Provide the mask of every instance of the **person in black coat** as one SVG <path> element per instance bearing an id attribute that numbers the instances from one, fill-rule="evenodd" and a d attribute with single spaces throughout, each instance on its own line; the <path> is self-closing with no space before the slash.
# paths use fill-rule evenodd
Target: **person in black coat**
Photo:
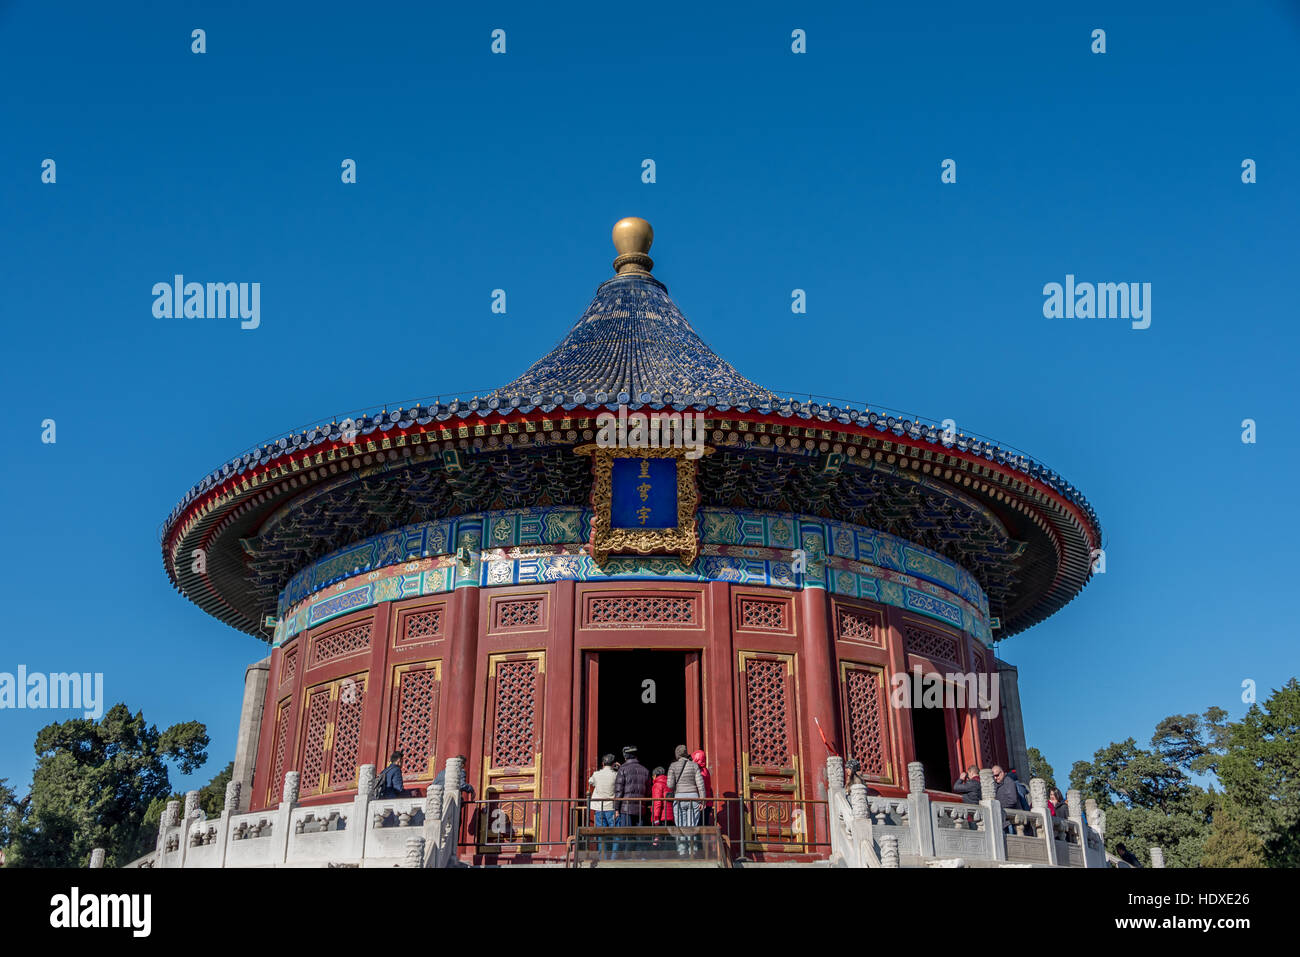
<path id="1" fill-rule="evenodd" d="M 642 826 L 646 800 L 650 793 L 651 776 L 649 770 L 639 762 L 636 746 L 628 746 L 623 749 L 624 761 L 618 769 L 614 787 L 615 797 L 622 799 L 618 806 L 618 816 L 617 825 L 621 827 L 631 827 Z"/>
<path id="2" fill-rule="evenodd" d="M 972 765 L 963 772 L 958 780 L 953 785 L 951 789 L 954 793 L 961 794 L 963 803 L 972 804 L 978 804 L 981 799 L 982 791 L 978 768 Z"/>

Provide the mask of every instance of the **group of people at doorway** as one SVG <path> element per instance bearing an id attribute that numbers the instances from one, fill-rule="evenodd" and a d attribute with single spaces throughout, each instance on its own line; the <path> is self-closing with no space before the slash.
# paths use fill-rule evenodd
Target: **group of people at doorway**
<path id="1" fill-rule="evenodd" d="M 1029 811 L 1031 807 L 1027 785 L 1019 781 L 1016 770 L 1005 771 L 1000 765 L 994 765 L 992 771 L 995 787 L 995 798 L 1002 807 Z M 977 804 L 981 801 L 981 785 L 978 768 L 971 764 L 951 787 L 953 792 L 960 794 L 964 803 Z M 1048 792 L 1048 809 L 1051 816 L 1065 818 L 1069 816 L 1069 809 L 1059 788 L 1053 787 Z M 1011 831 L 1012 825 L 1008 821 L 1007 828 Z"/>
<path id="2" fill-rule="evenodd" d="M 619 763 L 614 754 L 604 754 L 600 767 L 588 780 L 589 806 L 594 827 L 660 827 L 695 828 L 712 823 L 715 810 L 712 805 L 713 791 L 706 753 L 701 749 L 689 754 L 686 745 L 677 745 L 673 762 L 667 767 L 646 768 L 639 760 L 636 747 L 630 745 L 622 749 L 623 760 Z M 694 836 L 679 831 L 675 836 L 678 856 L 687 857 L 694 853 Z M 618 856 L 620 841 L 616 839 L 601 844 L 601 857 L 611 859 Z"/>

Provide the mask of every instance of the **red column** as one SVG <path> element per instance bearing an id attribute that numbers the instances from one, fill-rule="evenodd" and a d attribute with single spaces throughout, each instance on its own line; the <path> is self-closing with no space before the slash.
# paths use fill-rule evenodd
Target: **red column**
<path id="1" fill-rule="evenodd" d="M 441 680 L 441 709 L 438 751 L 438 770 L 442 770 L 448 758 L 464 754 L 467 758 L 467 780 L 478 789 L 476 756 L 472 749 L 473 716 L 476 693 L 477 649 L 479 629 L 479 586 L 464 586 L 454 590 L 455 623 L 449 647 L 446 652 Z"/>
<path id="2" fill-rule="evenodd" d="M 808 788 L 807 798 L 824 799 L 824 769 L 829 752 L 812 720 L 816 718 L 829 743 L 842 754 L 834 676 L 834 652 L 828 631 L 827 594 L 823 589 L 804 588 L 800 593 L 799 600 L 801 624 L 802 693 L 801 710 L 806 716 L 808 748 L 808 765 L 805 776 Z"/>

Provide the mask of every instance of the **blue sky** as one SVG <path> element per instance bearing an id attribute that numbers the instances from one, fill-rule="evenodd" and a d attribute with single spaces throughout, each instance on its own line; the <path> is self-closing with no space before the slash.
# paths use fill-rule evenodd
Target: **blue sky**
<path id="1" fill-rule="evenodd" d="M 654 223 L 656 272 L 702 336 L 745 375 L 775 389 L 857 398 L 1000 438 L 1060 470 L 1092 500 L 1106 531 L 1107 571 L 1057 616 L 998 647 L 1019 668 L 1029 738 L 1063 774 L 1112 739 L 1147 739 L 1160 717 L 1220 705 L 1239 716 L 1242 680 L 1255 679 L 1263 696 L 1295 673 L 1296 513 L 1286 489 L 1300 462 L 1294 441 L 1300 198 L 1300 8 L 1295 3 L 982 5 L 628 4 L 552 5 L 317 5 L 287 14 L 257 4 L 53 5 L 0 2 L 0 260 L 3 264 L 3 405 L 10 426 L 0 490 L 6 524 L 0 574 L 7 587 L 0 671 L 104 671 L 108 702 L 124 700 L 158 725 L 198 718 L 212 733 L 209 766 L 175 787 L 202 783 L 232 757 L 244 670 L 266 647 L 210 619 L 171 590 L 162 568 L 157 527 L 192 482 L 251 444 L 321 417 L 409 397 L 481 391 L 510 380 L 561 337 L 611 269 L 610 225 L 625 214 Z M 151 286 L 178 273 L 197 280 L 261 282 L 261 326 L 153 318 Z M 1153 323 L 1044 319 L 1042 286 L 1070 273 L 1082 280 L 1151 282 Z M 0 776 L 26 787 L 37 728 L 67 713 L 0 711 Z M 507 30 L 507 55 L 488 52 L 493 28 Z M 790 313 L 791 289 L 807 290 L 808 314 Z M 492 289 L 507 290 L 508 315 L 490 313 Z M 357 160 L 358 183 L 340 183 L 342 159 Z M 939 183 L 943 159 L 957 160 L 957 184 Z M 807 54 L 790 53 L 792 29 L 807 30 Z M 207 30 L 207 54 L 190 53 L 193 28 Z M 57 444 L 40 443 L 43 419 L 57 420 Z M 1090 53 L 1092 29 L 1106 29 L 1107 53 Z M 1258 162 L 1258 183 L 1241 183 L 1242 159 Z M 657 183 L 641 183 L 642 159 L 657 161 Z M 1246 417 L 1258 422 L 1257 444 L 1240 441 Z M 40 182 L 45 157 L 57 161 L 57 183 Z"/>

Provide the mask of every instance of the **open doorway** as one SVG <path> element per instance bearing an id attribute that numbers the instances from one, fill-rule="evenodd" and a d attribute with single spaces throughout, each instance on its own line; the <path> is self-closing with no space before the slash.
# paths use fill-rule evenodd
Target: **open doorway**
<path id="1" fill-rule="evenodd" d="M 914 745 L 917 759 L 924 767 L 926 788 L 947 791 L 955 779 L 950 758 L 948 709 L 940 707 L 924 707 L 915 701 L 911 710 Z"/>
<path id="2" fill-rule="evenodd" d="M 683 743 L 693 749 L 699 747 L 698 653 L 678 651 L 620 650 L 592 653 L 589 658 L 589 673 L 594 679 L 588 688 L 587 762 L 594 771 L 602 754 L 611 753 L 620 761 L 623 746 L 636 745 L 641 763 L 651 769 L 658 765 L 666 767 L 672 761 L 675 747 Z M 694 694 L 687 693 L 694 684 Z"/>

